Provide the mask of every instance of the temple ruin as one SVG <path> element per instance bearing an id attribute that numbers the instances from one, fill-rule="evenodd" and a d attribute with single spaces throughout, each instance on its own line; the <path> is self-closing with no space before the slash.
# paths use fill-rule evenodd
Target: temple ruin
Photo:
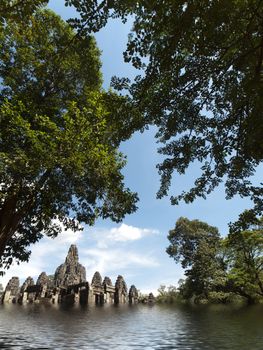
<path id="1" fill-rule="evenodd" d="M 38 303 L 43 302 L 57 304 L 61 303 L 87 305 L 119 304 L 123 304 L 127 303 L 134 304 L 138 303 L 138 291 L 134 285 L 131 286 L 129 292 L 123 277 L 119 275 L 114 286 L 109 276 L 103 279 L 98 271 L 94 273 L 91 283 L 86 281 L 86 268 L 79 263 L 78 251 L 76 245 L 71 245 L 64 263 L 60 265 L 52 276 L 48 276 L 45 272 L 41 272 L 35 284 L 33 278 L 29 277 L 25 280 L 20 288 L 19 277 L 12 277 L 9 281 L 1 297 L 2 303 Z"/>

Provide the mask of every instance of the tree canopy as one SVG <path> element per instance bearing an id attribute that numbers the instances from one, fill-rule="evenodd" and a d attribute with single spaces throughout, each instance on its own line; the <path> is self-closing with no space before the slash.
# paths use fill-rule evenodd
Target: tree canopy
<path id="1" fill-rule="evenodd" d="M 198 220 L 190 220 L 182 217 L 177 220 L 174 229 L 170 230 L 168 236 L 170 244 L 166 251 L 176 262 L 180 262 L 182 267 L 185 271 L 186 279 L 180 283 L 178 290 L 180 296 L 187 300 L 191 299 L 195 302 L 207 302 L 209 301 L 226 303 L 232 301 L 234 297 L 240 297 L 244 299 L 249 303 L 253 303 L 263 299 L 263 241 L 262 218 L 259 225 L 251 227 L 249 230 L 230 234 L 224 238 L 220 237 L 218 229 Z"/>
<path id="2" fill-rule="evenodd" d="M 249 230 L 244 231 L 239 234 L 232 234 L 224 240 L 224 244 L 228 252 L 228 263 L 229 267 L 228 284 L 231 289 L 238 294 L 246 298 L 251 302 L 258 298 L 263 298 L 263 231 L 262 218 L 259 226 Z"/>
<path id="3" fill-rule="evenodd" d="M 47 4 L 50 0 L 1 0 L 0 9 L 0 24 L 2 25 L 4 24 L 6 19 L 12 19 L 13 21 L 26 22 L 27 18 L 31 16 L 33 12 L 42 6 Z"/>
<path id="4" fill-rule="evenodd" d="M 220 239 L 219 233 L 217 227 L 210 226 L 206 223 L 196 220 L 191 221 L 186 218 L 179 218 L 177 221 L 174 229 L 169 231 L 168 237 L 170 244 L 166 251 L 176 262 L 180 262 L 183 268 L 186 269 L 187 283 L 188 289 L 184 296 L 188 298 L 192 297 L 194 295 L 203 295 L 208 296 L 208 292 L 212 289 L 212 282 L 219 269 L 219 260 L 217 259 L 217 255 Z"/>
<path id="5" fill-rule="evenodd" d="M 80 15 L 80 19 L 71 19 L 70 23 L 81 32 L 99 31 L 110 18 L 120 18 L 125 22 L 130 15 L 133 20 L 133 26 L 124 55 L 124 59 L 143 71 L 132 83 L 123 78 L 113 78 L 113 85 L 117 90 L 126 89 L 133 98 L 133 102 L 143 114 L 145 124 L 153 124 L 158 127 L 157 138 L 164 145 L 158 150 L 165 158 L 158 167 L 161 178 L 161 185 L 157 196 L 161 198 L 169 193 L 173 172 L 184 174 L 191 163 L 200 164 L 200 174 L 190 190 L 185 190 L 180 194 L 171 196 L 171 204 L 177 204 L 182 200 L 188 203 L 199 197 L 205 197 L 224 181 L 227 200 L 237 194 L 252 199 L 254 208 L 241 214 L 236 225 L 232 225 L 232 231 L 247 229 L 251 223 L 255 223 L 263 208 L 262 184 L 253 183 L 251 178 L 263 158 L 262 136 L 263 132 L 263 82 L 262 73 L 263 51 L 263 2 L 259 0 L 191 0 L 187 1 L 175 0 L 134 1 L 126 0 L 119 1 L 67 0 L 65 4 L 75 6 Z"/>
<path id="6" fill-rule="evenodd" d="M 61 222 L 67 229 L 78 230 L 80 223 L 93 224 L 97 217 L 108 218 L 118 222 L 128 213 L 133 212 L 136 208 L 137 195 L 124 186 L 121 170 L 125 163 L 124 156 L 117 150 L 120 142 L 130 137 L 133 131 L 138 128 L 139 118 L 129 99 L 107 91 L 102 90 L 99 54 L 94 38 L 87 34 L 77 35 L 66 22 L 49 10 L 38 10 L 29 16 L 26 23 L 14 20 L 6 17 L 0 33 L 0 75 L 1 79 L 0 94 L 0 150 L 1 154 L 0 171 L 1 194 L 0 201 L 0 259 L 1 267 L 9 267 L 13 260 L 27 260 L 29 255 L 28 245 L 37 241 L 45 234 L 55 237 L 61 230 Z"/>

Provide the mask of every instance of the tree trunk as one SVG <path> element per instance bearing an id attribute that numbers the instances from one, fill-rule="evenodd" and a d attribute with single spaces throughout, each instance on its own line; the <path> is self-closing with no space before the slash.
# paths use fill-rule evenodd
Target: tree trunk
<path id="1" fill-rule="evenodd" d="M 0 216 L 0 223 L 1 221 L 0 228 L 0 260 L 3 255 L 5 249 L 7 245 L 9 240 L 15 232 L 18 226 L 22 219 L 20 213 L 12 213 L 14 212 L 7 213 L 10 215 L 6 215 L 5 211 L 1 211 Z"/>
<path id="2" fill-rule="evenodd" d="M 0 211 L 0 258 L 2 257 L 3 253 L 8 242 L 8 241 L 14 232 L 12 229 L 13 225 L 17 226 L 15 221 L 15 216 L 17 216 L 16 211 L 16 209 L 18 198 L 17 194 L 12 195 L 6 199 Z"/>
<path id="3" fill-rule="evenodd" d="M 33 202 L 34 201 L 32 197 L 27 200 L 23 204 L 21 208 L 17 208 L 18 204 L 18 194 L 14 194 L 14 195 L 7 198 L 0 212 L 0 260 L 2 257 L 9 240 L 13 236 L 27 211 L 29 210 Z"/>
<path id="4" fill-rule="evenodd" d="M 51 171 L 47 169 L 42 175 L 38 181 L 34 186 L 27 186 L 23 188 L 22 183 L 18 184 L 14 186 L 11 185 L 8 191 L 7 196 L 0 210 L 0 260 L 2 257 L 9 240 L 15 233 L 19 225 L 22 221 L 25 216 L 29 214 L 31 209 L 35 202 L 37 194 L 42 188 L 46 182 L 49 178 Z"/>
<path id="5" fill-rule="evenodd" d="M 255 298 L 254 298 L 249 294 L 240 289 L 237 290 L 237 291 L 239 295 L 246 298 L 247 299 L 247 303 L 250 305 L 255 304 L 256 301 Z"/>

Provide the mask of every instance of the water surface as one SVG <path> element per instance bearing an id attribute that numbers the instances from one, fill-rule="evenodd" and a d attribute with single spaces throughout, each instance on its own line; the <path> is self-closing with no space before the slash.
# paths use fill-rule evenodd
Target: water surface
<path id="1" fill-rule="evenodd" d="M 56 308 L 52 306 L 36 305 L 14 305 L 0 305 L 0 349 L 7 349 L 87 349 L 101 350 L 115 349 L 126 350 L 135 349 L 148 350 L 152 349 L 211 350 L 263 350 L 263 307 L 249 307 L 234 309 L 228 306 L 200 307 L 193 308 L 187 307 L 175 307 L 138 305 L 134 306 L 80 308 Z"/>

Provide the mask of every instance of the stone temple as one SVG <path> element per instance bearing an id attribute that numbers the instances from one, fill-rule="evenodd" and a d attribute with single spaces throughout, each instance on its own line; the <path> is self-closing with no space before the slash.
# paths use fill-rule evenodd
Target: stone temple
<path id="1" fill-rule="evenodd" d="M 76 245 L 71 245 L 64 263 L 60 265 L 52 276 L 48 276 L 44 271 L 40 274 L 36 282 L 30 277 L 27 278 L 20 288 L 19 277 L 12 277 L 9 281 L 1 297 L 2 303 L 26 303 L 41 302 L 57 304 L 59 303 L 76 304 L 86 305 L 121 304 L 129 303 L 134 304 L 138 302 L 138 291 L 133 284 L 128 291 L 127 286 L 122 276 L 118 276 L 114 286 L 109 277 L 102 278 L 99 272 L 95 272 L 93 277 L 91 283 L 86 281 L 86 268 L 79 263 L 78 252 Z"/>

